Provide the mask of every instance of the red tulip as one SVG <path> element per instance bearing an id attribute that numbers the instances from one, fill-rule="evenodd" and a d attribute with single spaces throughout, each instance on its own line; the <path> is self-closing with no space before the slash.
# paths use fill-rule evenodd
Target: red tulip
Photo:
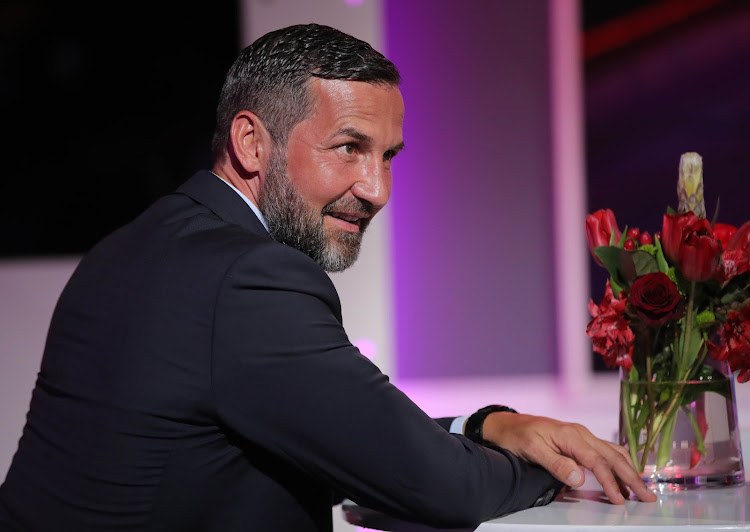
<path id="1" fill-rule="evenodd" d="M 663 219 L 663 224 L 660 241 L 666 258 L 672 263 L 677 263 L 679 259 L 679 252 L 683 239 L 683 232 L 685 227 L 690 224 L 700 219 L 691 211 L 688 212 L 674 215 L 670 214 L 664 214 Z"/>
<path id="2" fill-rule="evenodd" d="M 722 243 L 722 246 L 725 250 L 728 243 L 737 231 L 736 227 L 729 224 L 720 223 L 716 223 L 713 228 L 714 238 Z"/>
<path id="3" fill-rule="evenodd" d="M 735 233 L 725 246 L 721 259 L 720 267 L 717 273 L 717 277 L 719 281 L 724 282 L 734 277 L 750 270 L 750 222 L 745 222 Z"/>
<path id="4" fill-rule="evenodd" d="M 661 243 L 665 255 L 670 262 L 678 264 L 683 277 L 690 281 L 704 281 L 716 272 L 721 251 L 721 245 L 715 238 L 709 222 L 705 219 L 699 218 L 692 212 L 674 215 L 665 213 L 663 220 Z"/>
<path id="5" fill-rule="evenodd" d="M 704 281 L 710 278 L 716 271 L 719 264 L 719 260 L 722 249 L 720 243 L 714 239 L 710 223 L 705 219 L 698 219 L 683 229 L 683 240 L 679 249 L 679 268 L 684 278 L 689 281 Z"/>
<path id="6" fill-rule="evenodd" d="M 750 222 L 746 222 L 736 231 L 724 249 L 741 250 L 747 253 L 750 253 Z"/>
<path id="7" fill-rule="evenodd" d="M 586 230 L 589 249 L 594 259 L 599 265 L 603 265 L 599 258 L 594 253 L 594 248 L 601 246 L 609 246 L 612 234 L 615 234 L 615 242 L 619 241 L 621 234 L 616 221 L 613 211 L 609 209 L 602 209 L 586 216 Z"/>

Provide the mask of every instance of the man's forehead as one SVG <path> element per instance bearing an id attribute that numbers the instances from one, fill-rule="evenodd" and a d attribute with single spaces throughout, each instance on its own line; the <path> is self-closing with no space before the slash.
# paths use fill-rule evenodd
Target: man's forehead
<path id="1" fill-rule="evenodd" d="M 343 115 L 350 113 L 367 115 L 374 114 L 389 113 L 403 121 L 403 100 L 399 88 L 395 85 L 383 83 L 372 83 L 363 81 L 322 79 L 314 78 L 310 82 L 313 110 L 333 111 L 337 114 Z"/>

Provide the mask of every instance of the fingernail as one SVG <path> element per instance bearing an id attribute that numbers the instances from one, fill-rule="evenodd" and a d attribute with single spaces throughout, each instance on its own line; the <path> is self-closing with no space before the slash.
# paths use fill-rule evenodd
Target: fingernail
<path id="1" fill-rule="evenodd" d="M 582 477 L 581 473 L 579 471 L 575 470 L 569 474 L 567 481 L 567 484 L 571 486 L 577 486 L 581 483 Z"/>

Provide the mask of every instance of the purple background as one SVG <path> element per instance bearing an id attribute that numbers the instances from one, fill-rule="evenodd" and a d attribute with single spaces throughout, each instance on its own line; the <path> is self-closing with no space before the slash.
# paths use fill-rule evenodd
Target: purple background
<path id="1" fill-rule="evenodd" d="M 406 107 L 404 134 L 406 148 L 395 162 L 391 205 L 393 242 L 397 372 L 400 378 L 501 374 L 548 374 L 556 371 L 554 320 L 550 148 L 549 76 L 547 2 L 489 0 L 468 2 L 425 0 L 404 2 L 386 1 L 386 51 L 403 75 L 402 89 Z"/>

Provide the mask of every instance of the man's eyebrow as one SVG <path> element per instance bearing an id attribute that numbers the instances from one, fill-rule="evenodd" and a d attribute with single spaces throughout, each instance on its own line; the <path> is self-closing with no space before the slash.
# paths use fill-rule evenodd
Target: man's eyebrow
<path id="1" fill-rule="evenodd" d="M 341 135 L 345 135 L 350 137 L 361 142 L 369 143 L 373 143 L 373 138 L 370 136 L 352 127 L 343 127 L 335 132 L 334 137 Z M 402 150 L 405 145 L 403 141 L 388 149 L 393 151 L 398 152 Z"/>
<path id="2" fill-rule="evenodd" d="M 374 138 L 352 127 L 344 127 L 338 130 L 337 130 L 334 136 L 345 135 L 362 142 L 367 142 L 372 143 Z"/>

